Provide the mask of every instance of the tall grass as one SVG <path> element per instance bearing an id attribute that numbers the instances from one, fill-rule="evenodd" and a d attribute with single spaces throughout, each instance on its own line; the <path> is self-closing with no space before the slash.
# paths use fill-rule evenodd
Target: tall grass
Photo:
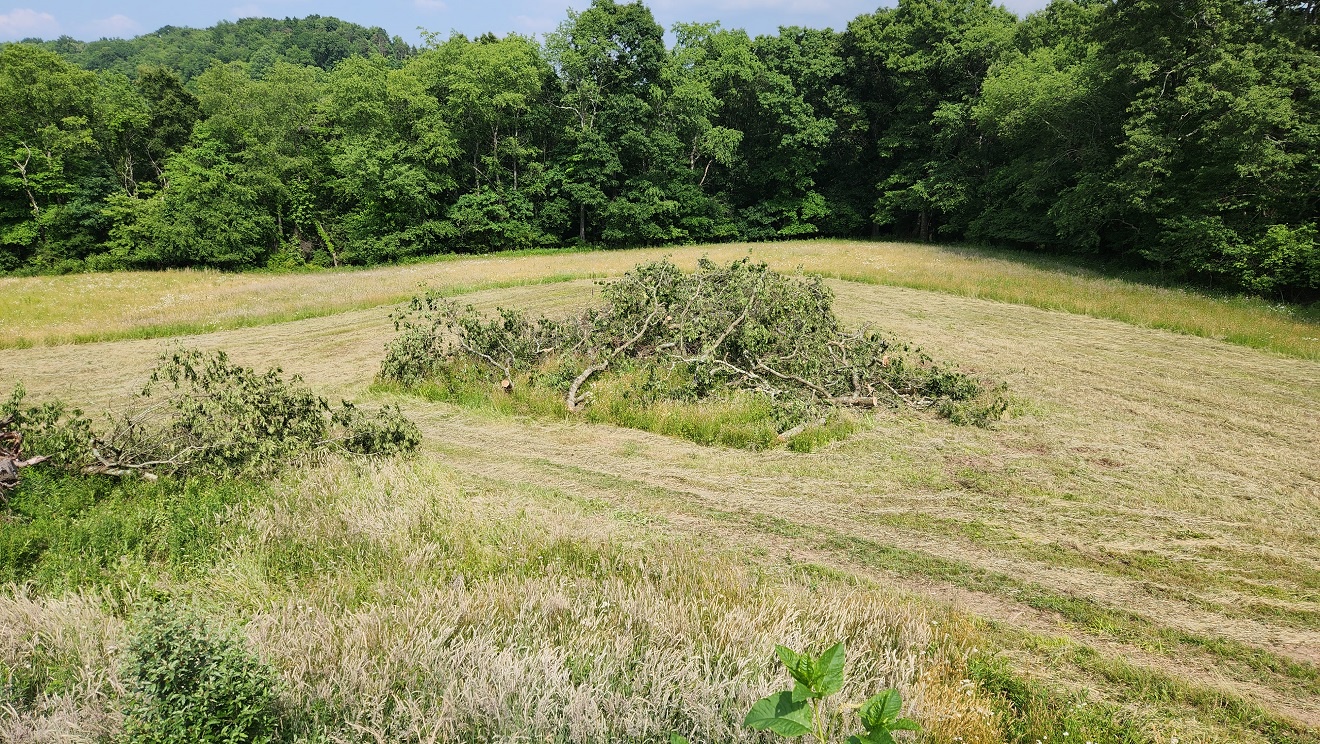
<path id="1" fill-rule="evenodd" d="M 762 740 L 739 725 L 754 700 L 783 686 L 783 672 L 773 660 L 774 643 L 813 649 L 843 639 L 850 648 L 846 699 L 859 700 L 884 687 L 897 686 L 931 742 L 998 742 L 1017 714 L 1001 691 L 1005 681 L 972 674 L 984 643 L 966 616 L 858 582 L 790 570 L 767 571 L 734 556 L 648 534 L 579 508 L 549 492 L 519 492 L 463 479 L 434 462 L 364 463 L 334 461 L 275 487 L 224 517 L 209 570 L 158 583 L 150 593 L 175 602 L 188 602 L 224 622 L 242 623 L 250 646 L 280 673 L 283 741 L 658 741 L 677 730 L 695 741 L 726 742 Z M 119 729 L 120 661 L 127 630 L 120 616 L 138 613 L 144 594 L 114 600 L 91 589 L 55 597 L 12 586 L 0 595 L 0 668 L 6 678 L 0 703 L 0 739 L 7 741 L 113 738 Z M 1125 730 L 1107 715 L 1076 717 L 1066 705 L 1055 705 L 1034 718 L 1030 730 L 1099 741 Z"/>
<path id="2" fill-rule="evenodd" d="M 508 392 L 491 381 L 488 372 L 460 361 L 447 364 L 439 378 L 407 388 L 391 383 L 377 383 L 372 389 L 380 393 L 410 393 L 429 401 L 453 403 L 477 410 L 561 420 L 571 419 L 620 426 L 682 438 L 700 444 L 759 450 L 783 446 L 793 451 L 808 452 L 831 441 L 841 440 L 865 424 L 863 415 L 838 410 L 817 421 L 810 421 L 787 437 L 780 434 L 797 428 L 794 422 L 786 422 L 769 400 L 745 391 L 732 391 L 699 399 L 675 398 L 653 394 L 652 387 L 671 388 L 674 380 L 654 381 L 651 374 L 664 374 L 664 370 L 652 364 L 625 365 L 597 378 L 591 389 L 591 402 L 579 415 L 568 412 L 563 387 L 536 383 L 536 379 L 555 376 L 555 361 L 531 374 L 519 374 Z M 585 363 L 576 367 L 566 366 L 570 380 Z"/>

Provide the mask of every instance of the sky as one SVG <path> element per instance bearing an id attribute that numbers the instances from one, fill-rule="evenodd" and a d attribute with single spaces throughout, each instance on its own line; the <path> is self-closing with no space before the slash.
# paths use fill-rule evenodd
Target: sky
<path id="1" fill-rule="evenodd" d="M 166 25 L 208 27 L 220 20 L 235 20 L 246 17 L 301 17 L 314 14 L 332 16 L 367 26 L 379 26 L 413 44 L 420 42 L 418 27 L 446 36 L 455 30 L 473 37 L 490 30 L 501 36 L 510 31 L 538 35 L 553 30 L 566 16 L 567 8 L 584 9 L 591 0 L 496 0 L 492 2 L 465 2 L 461 0 L 376 0 L 372 2 L 345 0 L 220 0 L 208 3 L 148 0 L 21 0 L 15 5 L 0 5 L 0 42 L 30 37 L 53 39 L 64 33 L 80 40 L 132 37 Z M 780 25 L 844 28 L 849 20 L 877 9 L 877 0 L 647 0 L 658 22 L 667 29 L 677 22 L 721 22 L 725 28 L 744 28 L 752 34 L 773 33 Z M 1020 15 L 1043 7 L 1048 0 L 1000 0 L 1004 6 Z"/>

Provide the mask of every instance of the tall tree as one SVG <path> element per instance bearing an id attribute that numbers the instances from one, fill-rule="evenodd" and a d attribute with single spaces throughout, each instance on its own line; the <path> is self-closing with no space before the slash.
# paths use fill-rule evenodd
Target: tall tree
<path id="1" fill-rule="evenodd" d="M 400 70 L 392 70 L 385 60 L 353 58 L 340 63 L 330 75 L 319 107 L 322 183 L 305 182 L 292 212 L 305 243 L 308 235 L 333 262 L 374 263 L 436 251 L 441 244 L 445 204 L 456 185 L 450 168 L 459 151 L 439 103 L 429 90 L 432 75 L 419 58 Z"/>
<path id="2" fill-rule="evenodd" d="M 448 240 L 459 249 L 481 251 L 552 244 L 557 239 L 540 229 L 537 208 L 545 196 L 545 144 L 552 128 L 548 107 L 549 83 L 553 75 L 536 42 L 516 34 L 500 39 L 490 36 L 473 41 L 457 34 L 408 65 L 424 71 L 462 155 L 456 164 L 460 194 L 449 210 Z"/>
<path id="3" fill-rule="evenodd" d="M 849 24 L 845 44 L 854 95 L 868 113 L 878 155 L 880 174 L 873 218 L 879 225 L 890 225 L 927 241 L 944 226 L 957 230 L 966 222 L 977 180 L 982 176 L 972 109 L 990 65 L 1011 43 L 1015 17 L 989 0 L 900 0 L 896 7 L 860 17 Z"/>
<path id="4" fill-rule="evenodd" d="M 96 166 L 98 160 L 94 127 L 97 76 L 75 67 L 56 54 L 28 44 L 11 44 L 0 48 L 0 166 L 0 268 L 12 269 L 25 262 L 50 270 L 84 257 L 89 241 L 81 222 L 84 217 L 96 214 L 95 204 L 103 187 L 103 175 Z"/>
<path id="5" fill-rule="evenodd" d="M 546 41 L 547 55 L 561 82 L 561 94 L 556 104 L 569 115 L 562 163 L 556 173 L 562 190 L 577 211 L 577 234 L 580 241 L 602 236 L 610 227 L 609 222 L 626 222 L 640 210 L 664 209 L 663 196 L 637 182 L 631 194 L 626 187 L 629 178 L 646 171 L 655 153 L 649 136 L 657 116 L 652 89 L 659 86 L 666 59 L 663 31 L 641 1 L 620 5 L 611 0 L 593 0 L 591 7 L 580 13 L 569 11 L 569 17 Z M 594 229 L 589 229 L 588 216 L 594 217 Z M 616 238 L 624 237 L 615 225 Z M 629 206 L 629 197 L 638 200 Z"/>

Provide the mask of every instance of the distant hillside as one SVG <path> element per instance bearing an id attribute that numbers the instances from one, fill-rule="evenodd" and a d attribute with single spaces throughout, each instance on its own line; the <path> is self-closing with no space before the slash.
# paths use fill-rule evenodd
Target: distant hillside
<path id="1" fill-rule="evenodd" d="M 83 42 L 64 35 L 56 40 L 40 42 L 41 46 L 59 53 L 80 67 L 91 70 L 116 70 L 132 77 L 140 65 L 163 66 L 177 70 L 186 82 L 216 62 L 245 61 L 262 69 L 281 59 L 294 63 L 329 68 L 346 57 L 376 53 L 390 59 L 401 60 L 415 53 L 415 49 L 397 36 L 392 37 L 381 27 L 366 27 L 334 18 L 312 15 L 299 19 L 248 18 L 233 22 L 224 21 L 205 29 L 168 26 L 129 40 L 111 39 Z"/>

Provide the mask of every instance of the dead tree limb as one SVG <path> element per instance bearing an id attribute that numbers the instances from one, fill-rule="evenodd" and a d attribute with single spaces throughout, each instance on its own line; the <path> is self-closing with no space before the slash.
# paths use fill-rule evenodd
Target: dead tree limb
<path id="1" fill-rule="evenodd" d="M 785 431 L 778 434 L 776 438 L 780 442 L 785 442 L 804 431 L 809 427 L 823 425 L 827 420 L 823 418 L 813 421 L 804 421 L 793 427 Z"/>
<path id="2" fill-rule="evenodd" d="M 4 422 L 0 422 L 0 502 L 4 501 L 6 494 L 16 488 L 20 481 L 20 470 L 42 463 L 50 459 L 50 456 L 38 456 L 26 459 L 22 459 L 22 433 L 15 431 L 2 431 L 13 423 L 13 417 L 8 417 Z"/>
<path id="3" fill-rule="evenodd" d="M 587 396 L 579 396 L 579 390 L 592 376 L 607 369 L 613 360 L 639 342 L 650 329 L 660 312 L 659 298 L 652 291 L 652 297 L 654 308 L 643 322 L 640 329 L 634 336 L 618 347 L 614 349 L 601 361 L 589 366 L 573 381 L 567 394 L 566 401 L 568 410 L 574 412 L 578 411 L 581 404 L 585 402 Z"/>
<path id="4" fill-rule="evenodd" d="M 832 394 L 824 388 L 798 375 L 782 373 L 774 369 L 763 362 L 758 362 L 755 368 L 769 373 L 774 376 L 787 381 L 794 381 L 818 393 L 822 398 L 829 399 L 835 398 Z"/>

